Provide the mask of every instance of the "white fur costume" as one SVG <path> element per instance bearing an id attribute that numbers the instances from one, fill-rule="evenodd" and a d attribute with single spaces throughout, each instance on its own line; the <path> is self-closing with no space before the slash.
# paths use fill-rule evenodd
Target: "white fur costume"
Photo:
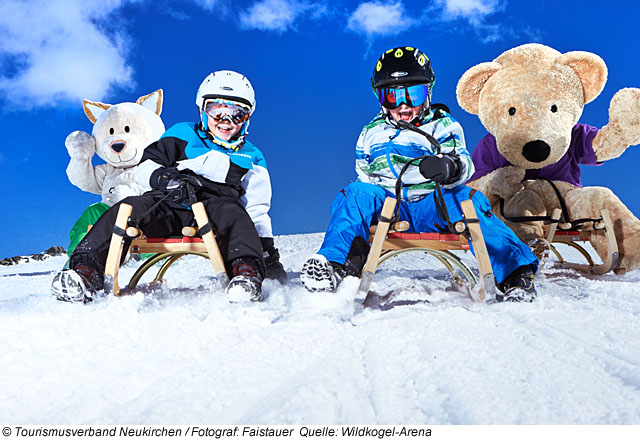
<path id="1" fill-rule="evenodd" d="M 102 195 L 102 202 L 110 206 L 129 196 L 140 195 L 146 190 L 135 181 L 134 173 L 146 147 L 158 139 L 166 131 L 160 115 L 162 109 L 163 93 L 161 89 L 148 95 L 142 96 L 134 103 L 127 102 L 113 105 L 83 100 L 83 105 L 86 115 L 94 124 L 92 135 L 82 131 L 75 131 L 67 136 L 65 143 L 71 159 L 66 171 L 70 182 L 84 191 Z M 91 158 L 96 154 L 107 163 L 93 167 Z"/>

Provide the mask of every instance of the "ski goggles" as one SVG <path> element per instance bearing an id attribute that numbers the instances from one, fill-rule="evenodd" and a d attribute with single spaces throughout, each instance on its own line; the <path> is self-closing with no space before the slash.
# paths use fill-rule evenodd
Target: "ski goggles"
<path id="1" fill-rule="evenodd" d="M 227 120 L 237 125 L 240 125 L 247 122 L 250 116 L 250 109 L 235 102 L 226 100 L 214 99 L 205 102 L 204 109 L 205 113 L 217 122 Z"/>
<path id="2" fill-rule="evenodd" d="M 382 106 L 388 109 L 394 109 L 404 103 L 410 107 L 416 107 L 424 104 L 428 97 L 428 86 L 424 84 L 419 84 L 407 87 L 389 88 L 381 88 L 376 90 L 379 101 Z"/>

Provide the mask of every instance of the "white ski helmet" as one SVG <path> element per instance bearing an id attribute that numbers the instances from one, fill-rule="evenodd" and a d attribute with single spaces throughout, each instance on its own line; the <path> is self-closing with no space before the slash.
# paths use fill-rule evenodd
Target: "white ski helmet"
<path id="1" fill-rule="evenodd" d="M 254 90 L 248 79 L 243 74 L 228 70 L 224 70 L 214 72 L 208 75 L 201 84 L 198 89 L 196 99 L 196 104 L 201 112 L 206 99 L 223 98 L 242 103 L 249 106 L 251 114 L 254 112 L 256 103 Z"/>

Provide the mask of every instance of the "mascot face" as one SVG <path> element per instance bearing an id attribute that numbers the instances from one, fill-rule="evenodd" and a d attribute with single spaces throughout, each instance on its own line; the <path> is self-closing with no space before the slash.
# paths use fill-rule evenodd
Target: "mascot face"
<path id="1" fill-rule="evenodd" d="M 585 104 L 596 98 L 606 84 L 607 70 L 602 58 L 587 52 L 570 52 L 563 54 L 549 47 L 539 44 L 526 44 L 506 51 L 493 61 L 479 64 L 466 71 L 458 82 L 456 93 L 460 106 L 468 112 L 478 115 L 485 128 L 495 137 L 499 153 L 513 165 L 523 169 L 538 169 L 557 162 L 567 151 L 570 145 L 573 126 L 578 122 Z"/>
<path id="2" fill-rule="evenodd" d="M 480 95 L 478 116 L 483 124 L 496 138 L 498 150 L 513 165 L 526 169 L 537 169 L 555 163 L 565 154 L 569 147 L 573 127 L 577 122 L 582 112 L 582 99 L 578 100 L 575 96 L 582 96 L 582 86 L 577 77 L 569 67 L 560 64 L 550 63 L 546 69 L 529 71 L 519 68 L 505 68 L 495 73 L 486 83 Z"/>
<path id="3" fill-rule="evenodd" d="M 124 103 L 113 105 L 84 101 L 85 112 L 94 124 L 92 134 L 96 141 L 96 148 L 98 156 L 111 165 L 117 168 L 127 168 L 138 165 L 146 147 L 159 138 L 164 133 L 165 128 L 160 116 L 162 100 L 162 92 L 159 90 L 149 95 L 142 97 L 135 103 Z"/>

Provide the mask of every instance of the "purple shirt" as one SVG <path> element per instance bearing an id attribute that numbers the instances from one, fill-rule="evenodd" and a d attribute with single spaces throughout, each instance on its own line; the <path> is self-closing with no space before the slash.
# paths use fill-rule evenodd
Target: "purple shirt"
<path id="1" fill-rule="evenodd" d="M 526 169 L 525 180 L 536 179 L 545 179 L 564 181 L 582 188 L 580 165 L 600 165 L 596 160 L 595 154 L 592 148 L 592 140 L 600 129 L 584 124 L 577 123 L 573 128 L 570 145 L 564 156 L 557 162 L 539 169 Z M 497 150 L 496 141 L 494 135 L 488 134 L 478 143 L 471 156 L 475 167 L 475 172 L 469 180 L 474 180 L 484 176 L 497 169 L 511 165 Z"/>

